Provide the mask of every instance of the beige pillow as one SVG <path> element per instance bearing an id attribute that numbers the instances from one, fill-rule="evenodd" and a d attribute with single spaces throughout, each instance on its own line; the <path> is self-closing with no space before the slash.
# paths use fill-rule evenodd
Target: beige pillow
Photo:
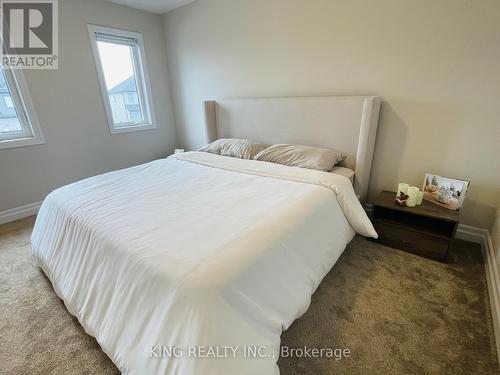
<path id="1" fill-rule="evenodd" d="M 257 154 L 254 159 L 257 160 L 266 161 L 289 166 L 299 167 L 324 171 L 331 171 L 335 165 L 346 159 L 346 155 L 341 152 L 330 149 L 319 148 L 303 145 L 277 144 L 265 149 Z"/>
<path id="2" fill-rule="evenodd" d="M 253 159 L 257 154 L 269 146 L 257 143 L 244 139 L 239 139 L 225 138 L 223 139 L 219 139 L 199 149 L 198 151 L 207 152 L 216 154 L 224 156 L 234 157 L 244 159 Z"/>

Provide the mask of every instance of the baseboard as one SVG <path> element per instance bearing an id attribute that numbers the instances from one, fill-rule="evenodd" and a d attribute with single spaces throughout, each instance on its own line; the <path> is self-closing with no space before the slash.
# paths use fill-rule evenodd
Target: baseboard
<path id="1" fill-rule="evenodd" d="M 21 219 L 36 214 L 41 206 L 42 202 L 41 201 L 22 206 L 2 211 L 0 211 L 0 224 L 2 224 Z"/>
<path id="2" fill-rule="evenodd" d="M 460 224 L 457 230 L 456 237 L 465 240 L 481 244 L 481 246 L 485 263 L 486 275 L 488 287 L 488 291 L 491 308 L 498 359 L 500 364 L 500 281 L 499 272 L 495 258 L 494 250 L 490 234 L 488 230 L 471 226 Z"/>

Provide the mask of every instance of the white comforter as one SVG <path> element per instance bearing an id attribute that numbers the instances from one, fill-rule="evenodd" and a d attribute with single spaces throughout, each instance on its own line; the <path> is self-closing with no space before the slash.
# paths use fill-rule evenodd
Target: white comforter
<path id="1" fill-rule="evenodd" d="M 205 375 L 274 374 L 279 372 L 276 364 L 281 332 L 308 309 L 311 295 L 356 232 L 366 236 L 377 236 L 361 207 L 347 178 L 327 173 L 282 166 L 264 162 L 243 160 L 196 152 L 191 152 L 87 179 L 55 190 L 45 200 L 39 213 L 32 237 L 33 252 L 38 263 L 53 283 L 56 292 L 90 335 L 95 337 L 103 349 L 124 374 L 201 374 Z"/>

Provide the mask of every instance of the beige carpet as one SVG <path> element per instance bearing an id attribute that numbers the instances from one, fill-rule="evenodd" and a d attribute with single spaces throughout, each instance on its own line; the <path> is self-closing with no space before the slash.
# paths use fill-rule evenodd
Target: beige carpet
<path id="1" fill-rule="evenodd" d="M 384 247 L 356 237 L 314 294 L 310 310 L 282 335 L 283 344 L 291 347 L 348 348 L 352 356 L 337 361 L 332 359 L 290 358 L 279 359 L 281 374 L 499 374 L 483 265 L 479 248 L 475 245 L 458 241 L 453 251 L 451 264 L 443 264 Z M 114 374 L 118 371 L 100 349 L 95 340 L 87 335 L 56 296 L 49 282 L 31 259 L 30 236 L 34 218 L 0 226 L 0 374 Z"/>

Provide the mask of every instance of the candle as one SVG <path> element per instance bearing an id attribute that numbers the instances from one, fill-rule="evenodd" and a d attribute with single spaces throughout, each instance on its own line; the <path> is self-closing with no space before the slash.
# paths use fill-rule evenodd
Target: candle
<path id="1" fill-rule="evenodd" d="M 399 183 L 398 185 L 397 196 L 399 196 L 402 191 L 404 194 L 408 194 L 408 191 L 409 185 L 405 183 Z"/>
<path id="2" fill-rule="evenodd" d="M 407 193 L 409 196 L 408 200 L 406 202 L 406 206 L 411 207 L 412 207 L 416 206 L 418 197 L 419 189 L 419 188 L 414 186 L 410 186 L 408 189 L 408 193 Z"/>
<path id="3" fill-rule="evenodd" d="M 420 205 L 422 204 L 423 196 L 424 193 L 421 191 L 418 192 L 417 203 L 415 204 Z"/>

